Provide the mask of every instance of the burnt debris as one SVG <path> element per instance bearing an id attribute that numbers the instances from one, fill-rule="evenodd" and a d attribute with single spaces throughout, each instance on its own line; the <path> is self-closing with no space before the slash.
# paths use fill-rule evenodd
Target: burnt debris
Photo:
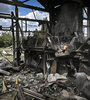
<path id="1" fill-rule="evenodd" d="M 24 3 L 30 0 L 26 0 L 22 1 L 16 0 L 9 1 L 7 0 L 0 0 L 0 4 L 1 3 L 7 4 L 15 6 L 15 15 L 12 11 L 11 14 L 0 13 L 0 18 L 9 19 L 11 19 L 11 26 L 7 28 L 2 26 L 0 26 L 0 30 L 5 31 L 12 31 L 12 45 L 13 57 L 13 61 L 11 61 L 8 57 L 9 54 L 3 50 L 2 52 L 0 51 L 0 64 L 0 100 L 89 100 L 90 98 L 90 24 L 89 19 L 90 21 L 90 1 L 88 0 L 36 0 L 44 7 L 42 8 L 26 4 Z M 27 9 L 32 9 L 33 14 L 35 19 L 25 18 L 20 17 L 18 7 L 29 8 Z M 42 11 L 50 13 L 49 14 L 49 21 L 47 17 L 43 20 L 37 19 L 37 18 L 33 10 L 33 9 Z M 28 31 L 28 22 L 38 22 L 38 25 L 41 26 L 41 30 L 39 30 L 31 31 L 31 27 Z M 86 38 L 83 30 L 85 28 L 87 28 L 87 38 Z M 86 20 L 87 24 L 88 25 L 83 24 L 84 20 Z M 33 26 L 34 25 L 29 25 L 29 26 Z"/>

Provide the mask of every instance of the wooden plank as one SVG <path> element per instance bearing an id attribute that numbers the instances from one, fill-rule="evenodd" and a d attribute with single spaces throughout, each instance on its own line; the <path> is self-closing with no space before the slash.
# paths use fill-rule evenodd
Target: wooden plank
<path id="1" fill-rule="evenodd" d="M 51 74 L 55 74 L 57 70 L 57 61 L 55 59 L 52 64 L 51 70 Z"/>
<path id="2" fill-rule="evenodd" d="M 23 88 L 24 93 L 30 96 L 40 100 L 46 100 L 44 96 L 41 94 L 27 89 Z"/>

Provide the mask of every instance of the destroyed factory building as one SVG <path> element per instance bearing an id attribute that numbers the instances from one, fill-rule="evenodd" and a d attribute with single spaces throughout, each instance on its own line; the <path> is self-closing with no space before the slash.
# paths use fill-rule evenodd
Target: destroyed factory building
<path id="1" fill-rule="evenodd" d="M 0 19 L 4 19 L 5 20 L 9 19 L 11 21 L 10 26 L 11 27 L 4 27 L 4 26 L 0 24 L 0 31 L 11 31 L 12 35 L 12 46 L 7 48 L 12 48 L 13 56 L 13 61 L 12 61 L 5 55 L 9 55 L 8 53 L 3 50 L 3 52 L 0 52 L 0 56 L 3 58 L 0 58 L 0 100 L 90 100 L 90 1 L 88 0 L 34 0 L 35 1 L 42 5 L 42 8 L 35 6 L 31 5 L 30 2 L 31 0 L 0 0 L 0 4 L 10 5 L 14 7 L 12 11 L 9 14 L 5 13 L 0 13 Z M 25 8 L 27 9 L 31 9 L 34 17 L 34 19 L 23 17 L 19 15 L 19 7 Z M 37 18 L 34 11 L 46 12 L 49 16 L 49 18 L 45 18 L 42 20 Z M 32 30 L 32 26 L 36 27 L 35 26 L 34 24 L 31 23 L 38 23 L 39 28 L 41 29 L 36 28 L 36 30 Z M 28 26 L 29 24 L 30 28 Z M 83 23 L 85 22 L 86 24 Z"/>

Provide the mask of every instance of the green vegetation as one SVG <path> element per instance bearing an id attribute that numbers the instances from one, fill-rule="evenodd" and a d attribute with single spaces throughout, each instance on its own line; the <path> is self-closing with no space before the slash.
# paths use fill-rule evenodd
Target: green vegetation
<path id="1" fill-rule="evenodd" d="M 0 47 L 7 47 L 12 45 L 12 37 L 10 33 L 11 32 L 2 32 L 2 35 L 0 37 Z"/>

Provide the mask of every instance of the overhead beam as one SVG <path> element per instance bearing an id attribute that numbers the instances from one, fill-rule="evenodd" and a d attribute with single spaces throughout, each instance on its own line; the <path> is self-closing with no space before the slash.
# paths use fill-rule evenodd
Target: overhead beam
<path id="1" fill-rule="evenodd" d="M 28 1 L 30 0 L 26 0 L 21 3 L 23 3 Z"/>
<path id="2" fill-rule="evenodd" d="M 48 12 L 47 10 L 42 8 L 29 5 L 24 4 L 17 1 L 10 1 L 4 0 L 0 0 L 0 4 L 1 3 L 12 5 L 15 5 L 21 7 L 32 9 L 35 9 L 36 10 Z"/>
<path id="3" fill-rule="evenodd" d="M 19 18 L 7 16 L 0 16 L 0 18 L 11 19 L 15 19 L 16 21 L 16 19 L 20 20 L 29 21 L 37 22 L 46 23 L 50 23 L 50 21 L 40 20 L 33 19 L 25 18 L 20 18 L 22 17 Z"/>
<path id="4" fill-rule="evenodd" d="M 11 31 L 11 29 L 0 29 L 0 31 Z"/>
<path id="5" fill-rule="evenodd" d="M 47 4 L 48 5 L 46 2 L 46 0 L 38 0 L 36 1 L 40 2 L 40 4 L 46 8 L 48 8 Z"/>

